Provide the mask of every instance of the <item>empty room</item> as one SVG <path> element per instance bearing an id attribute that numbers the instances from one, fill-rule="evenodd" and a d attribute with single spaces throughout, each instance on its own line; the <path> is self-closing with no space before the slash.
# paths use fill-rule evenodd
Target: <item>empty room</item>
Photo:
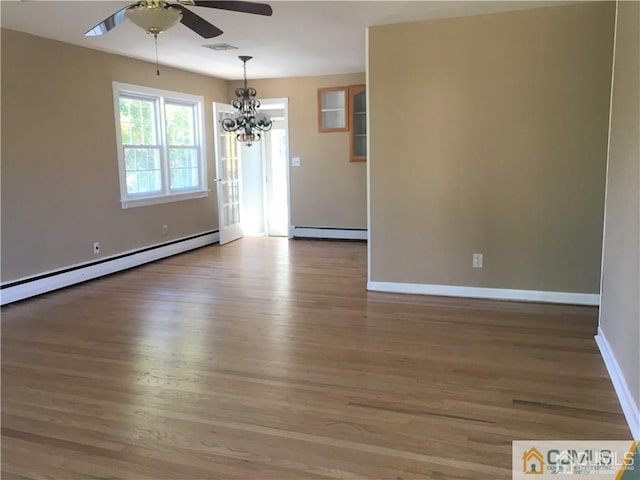
<path id="1" fill-rule="evenodd" d="M 90 1 L 1 1 L 1 94 L 1 473 L 3 479 L 307 479 L 474 480 L 556 478 L 571 475 L 617 480 L 640 478 L 640 1 L 305 1 L 229 2 L 200 0 Z"/>

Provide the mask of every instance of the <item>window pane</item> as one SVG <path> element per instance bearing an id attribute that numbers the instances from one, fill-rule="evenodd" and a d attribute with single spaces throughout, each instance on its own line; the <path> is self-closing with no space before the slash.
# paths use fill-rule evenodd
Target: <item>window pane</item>
<path id="1" fill-rule="evenodd" d="M 186 145 L 195 146 L 195 130 L 194 126 L 195 106 L 190 105 L 165 103 L 165 107 L 167 143 L 173 146 Z"/>
<path id="2" fill-rule="evenodd" d="M 128 194 L 156 193 L 162 191 L 162 185 L 160 165 L 160 151 L 156 148 L 147 148 L 125 147 L 124 149 L 127 190 Z"/>
<path id="3" fill-rule="evenodd" d="M 197 150 L 194 148 L 169 148 L 170 180 L 170 189 L 191 189 L 199 186 Z"/>
<path id="4" fill-rule="evenodd" d="M 155 102 L 151 100 L 122 97 L 119 98 L 120 115 L 120 121 L 122 141 L 123 145 L 157 145 L 155 110 Z"/>

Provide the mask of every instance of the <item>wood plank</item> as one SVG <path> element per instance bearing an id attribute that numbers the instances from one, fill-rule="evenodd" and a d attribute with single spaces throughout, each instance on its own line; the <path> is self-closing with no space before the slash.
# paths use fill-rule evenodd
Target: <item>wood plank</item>
<path id="1" fill-rule="evenodd" d="M 313 478 L 395 479 L 511 479 L 511 441 L 517 439 L 631 439 L 630 434 L 593 338 L 597 322 L 597 308 L 389 294 L 366 291 L 366 244 L 349 242 L 299 241 L 271 238 L 249 238 L 223 246 L 211 246 L 2 308 L 2 478 L 220 478 L 293 479 Z"/>

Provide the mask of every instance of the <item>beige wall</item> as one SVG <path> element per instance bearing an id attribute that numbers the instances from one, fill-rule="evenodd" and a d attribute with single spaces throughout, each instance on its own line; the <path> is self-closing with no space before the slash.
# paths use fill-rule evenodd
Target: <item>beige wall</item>
<path id="1" fill-rule="evenodd" d="M 256 88 L 259 98 L 289 98 L 290 157 L 301 157 L 301 167 L 290 167 L 291 211 L 291 226 L 356 228 L 367 229 L 366 198 L 366 163 L 349 163 L 349 144 L 348 133 L 318 133 L 317 122 L 317 89 L 321 87 L 356 85 L 365 83 L 365 74 L 355 74 L 261 80 L 250 80 L 250 86 Z M 228 94 L 231 101 L 235 98 L 234 91 L 241 83 L 231 83 Z"/>
<path id="2" fill-rule="evenodd" d="M 640 410 L 640 311 L 639 297 L 640 281 L 640 132 L 640 3 L 624 1 L 619 4 L 615 59 L 609 158 L 608 164 L 601 309 L 600 314 L 600 328 L 611 347 L 636 404 L 636 408 Z"/>
<path id="3" fill-rule="evenodd" d="M 227 82 L 162 66 L 159 78 L 152 64 L 2 29 L 2 136 L 1 140 L 2 170 L 2 281 L 5 282 L 127 251 L 217 229 L 217 207 L 214 182 L 215 174 L 212 126 L 212 102 L 227 99 Z M 214 190 L 208 198 L 123 210 L 120 206 L 112 85 L 113 80 L 200 95 L 205 97 L 205 122 L 209 185 Z M 98 258 L 92 254 L 93 241 L 100 241 L 102 253 Z M 162 234 L 162 224 L 169 224 L 170 232 L 165 238 Z"/>
<path id="4" fill-rule="evenodd" d="M 370 165 L 371 281 L 505 288 L 564 292 L 599 293 L 599 285 L 614 8 L 613 4 L 588 3 L 514 12 L 371 28 L 369 32 Z M 472 269 L 473 252 L 484 253 L 484 269 Z"/>

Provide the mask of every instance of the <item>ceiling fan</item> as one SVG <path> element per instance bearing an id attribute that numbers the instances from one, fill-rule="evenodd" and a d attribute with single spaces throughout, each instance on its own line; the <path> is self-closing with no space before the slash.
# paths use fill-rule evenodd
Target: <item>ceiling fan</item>
<path id="1" fill-rule="evenodd" d="M 213 8 L 225 10 L 268 16 L 272 16 L 272 9 L 268 4 L 243 1 L 178 0 L 174 3 L 170 3 L 164 0 L 142 0 L 119 10 L 86 32 L 84 36 L 97 36 L 105 34 L 128 18 L 134 23 L 149 33 L 155 36 L 180 22 L 204 38 L 212 38 L 223 34 L 221 30 L 187 8 L 184 5 Z"/>

